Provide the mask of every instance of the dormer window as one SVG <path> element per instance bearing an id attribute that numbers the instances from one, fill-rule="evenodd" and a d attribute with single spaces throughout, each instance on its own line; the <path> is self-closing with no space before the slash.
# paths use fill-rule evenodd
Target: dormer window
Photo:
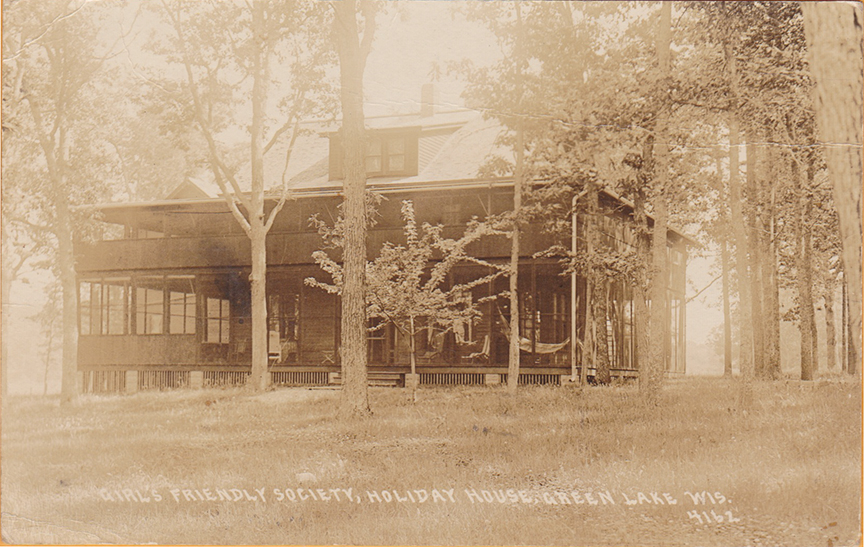
<path id="1" fill-rule="evenodd" d="M 406 162 L 405 152 L 406 148 L 406 136 L 401 136 L 380 137 L 382 136 L 370 137 L 367 143 L 366 166 L 367 176 L 380 176 L 401 175 L 405 174 Z"/>
<path id="2" fill-rule="evenodd" d="M 368 141 L 365 161 L 367 177 L 371 173 L 379 173 L 383 172 L 383 146 L 381 138 L 373 138 Z"/>
<path id="3" fill-rule="evenodd" d="M 379 131 L 370 131 L 367 136 L 367 142 L 365 162 L 367 177 L 413 176 L 417 174 L 418 151 L 418 139 L 419 129 L 406 129 Z M 330 180 L 337 180 L 343 178 L 343 151 L 339 134 L 330 134 Z"/>

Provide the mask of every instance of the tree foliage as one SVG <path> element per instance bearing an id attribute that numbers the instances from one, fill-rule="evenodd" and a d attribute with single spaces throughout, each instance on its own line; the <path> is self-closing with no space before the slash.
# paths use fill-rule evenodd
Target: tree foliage
<path id="1" fill-rule="evenodd" d="M 366 291 L 366 315 L 372 330 L 378 330 L 387 325 L 392 325 L 411 342 L 412 375 L 416 373 L 416 336 L 422 331 L 451 332 L 472 325 L 481 317 L 478 306 L 484 299 L 473 299 L 472 290 L 493 280 L 506 272 L 507 267 L 471 256 L 469 249 L 471 245 L 486 236 L 501 233 L 486 223 L 474 219 L 468 223 L 463 235 L 459 239 L 445 238 L 442 225 L 417 224 L 413 203 L 407 200 L 402 202 L 401 213 L 404 224 L 405 245 L 389 241 L 384 243 L 375 259 L 367 262 L 365 271 Z M 342 295 L 344 283 L 344 267 L 323 249 L 313 253 L 314 260 L 331 278 L 330 282 L 307 278 L 305 283 L 338 295 Z M 340 216 L 332 227 L 316 216 L 312 220 L 328 249 L 341 249 L 344 244 L 344 220 Z M 490 273 L 462 283 L 452 283 L 450 275 L 457 266 L 466 264 L 481 266 Z"/>

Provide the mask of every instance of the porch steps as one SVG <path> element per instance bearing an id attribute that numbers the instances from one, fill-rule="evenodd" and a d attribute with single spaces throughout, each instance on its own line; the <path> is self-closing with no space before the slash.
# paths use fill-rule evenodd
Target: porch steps
<path id="1" fill-rule="evenodd" d="M 404 374 L 392 372 L 383 372 L 367 371 L 367 377 L 368 385 L 376 387 L 404 387 L 405 383 Z M 342 385 L 342 377 L 341 372 L 337 372 L 331 375 L 331 385 Z"/>

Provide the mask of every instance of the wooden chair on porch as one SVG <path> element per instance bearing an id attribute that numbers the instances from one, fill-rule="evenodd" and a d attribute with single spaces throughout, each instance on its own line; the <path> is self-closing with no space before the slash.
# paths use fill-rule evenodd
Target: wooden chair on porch
<path id="1" fill-rule="evenodd" d="M 467 363 L 484 362 L 488 362 L 489 360 L 490 348 L 491 344 L 489 335 L 487 333 L 484 337 L 479 351 L 460 357 L 462 361 Z"/>
<path id="2" fill-rule="evenodd" d="M 425 352 L 417 355 L 417 360 L 418 364 L 430 364 L 441 356 L 444 344 L 444 333 L 440 332 L 430 332 L 427 344 L 427 348 Z"/>

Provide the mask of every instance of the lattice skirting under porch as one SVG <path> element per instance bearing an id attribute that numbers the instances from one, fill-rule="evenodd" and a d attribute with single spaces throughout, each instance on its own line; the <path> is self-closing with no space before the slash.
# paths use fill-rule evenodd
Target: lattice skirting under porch
<path id="1" fill-rule="evenodd" d="M 518 385 L 560 385 L 560 380 L 561 376 L 558 374 L 537 374 L 523 373 L 519 375 Z M 508 374 L 501 374 L 501 384 L 507 384 Z"/>
<path id="2" fill-rule="evenodd" d="M 126 376 L 125 371 L 84 371 L 82 381 L 82 391 L 85 393 L 113 393 L 126 391 Z"/>
<path id="3" fill-rule="evenodd" d="M 420 385 L 485 385 L 485 374 L 469 373 L 420 373 Z"/>
<path id="4" fill-rule="evenodd" d="M 285 386 L 304 385 L 321 386 L 328 385 L 329 381 L 329 372 L 316 372 L 312 371 L 304 372 L 271 372 L 271 384 L 277 386 Z"/>

